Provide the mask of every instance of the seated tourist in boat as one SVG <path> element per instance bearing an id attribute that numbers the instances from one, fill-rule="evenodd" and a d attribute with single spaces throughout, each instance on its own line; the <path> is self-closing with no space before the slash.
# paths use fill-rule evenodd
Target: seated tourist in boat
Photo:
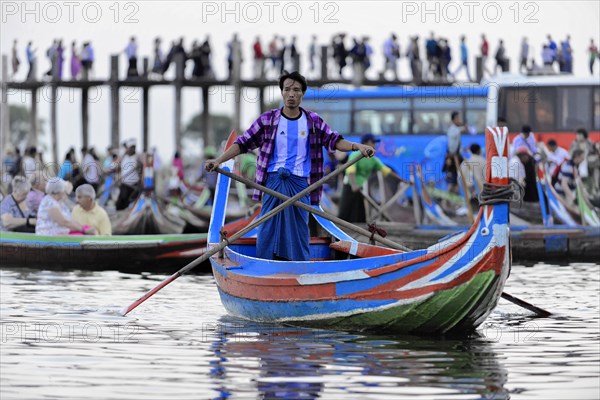
<path id="1" fill-rule="evenodd" d="M 26 198 L 31 189 L 31 185 L 25 177 L 21 176 L 15 176 L 11 183 L 12 191 L 0 204 L 0 231 L 7 231 L 28 232 L 32 233 L 35 232 L 36 219 L 27 206 L 26 202 Z"/>
<path id="2" fill-rule="evenodd" d="M 68 187 L 67 182 L 59 178 L 52 178 L 46 185 L 46 195 L 39 206 L 36 227 L 36 234 L 45 235 L 62 235 L 77 234 L 96 235 L 96 229 L 92 227 L 82 225 L 72 219 L 71 211 L 67 203 L 67 193 Z"/>
<path id="3" fill-rule="evenodd" d="M 279 80 L 279 85 L 283 99 L 283 108 L 264 112 L 249 128 L 227 151 L 215 159 L 206 160 L 206 171 L 212 171 L 220 164 L 240 154 L 260 147 L 260 153 L 257 161 L 256 178 L 257 183 L 291 197 L 315 183 L 323 177 L 323 146 L 329 151 L 359 151 L 366 157 L 374 156 L 374 148 L 368 145 L 349 142 L 336 132 L 317 114 L 299 107 L 308 86 L 305 77 L 297 72 L 284 73 Z M 297 207 L 289 207 L 258 227 L 257 244 L 257 257 L 267 259 L 279 259 L 299 261 L 309 260 L 309 248 L 310 234 L 308 226 L 308 212 Z M 265 194 L 262 201 L 261 217 L 283 202 L 279 199 Z M 317 188 L 310 194 L 299 200 L 306 204 L 318 205 L 323 188 Z M 261 191 L 254 191 L 253 199 L 257 201 L 261 198 Z"/>
<path id="4" fill-rule="evenodd" d="M 576 206 L 576 170 L 585 159 L 585 154 L 583 150 L 579 149 L 575 149 L 572 153 L 572 158 L 566 162 L 562 164 L 559 172 L 557 181 L 554 187 L 558 194 L 564 197 L 564 198 L 571 206 Z"/>
<path id="5" fill-rule="evenodd" d="M 31 189 L 26 198 L 26 203 L 33 215 L 37 215 L 37 211 L 42 200 L 45 195 L 45 188 L 47 181 L 44 172 L 33 175 L 30 179 L 31 185 Z"/>
<path id="6" fill-rule="evenodd" d="M 537 144 L 531 128 L 529 125 L 523 125 L 520 133 L 513 140 L 510 154 L 515 156 L 517 149 L 523 146 L 527 148 L 532 156 L 535 157 L 537 154 Z"/>
<path id="7" fill-rule="evenodd" d="M 539 202 L 539 197 L 537 189 L 535 163 L 535 161 L 532 154 L 527 146 L 520 146 L 515 150 L 515 154 L 509 159 L 509 176 L 517 181 L 524 189 L 523 202 Z"/>
<path id="8" fill-rule="evenodd" d="M 554 139 L 550 139 L 546 145 L 542 144 L 542 155 L 545 160 L 546 164 L 546 171 L 551 177 L 552 186 L 557 182 L 560 169 L 563 163 L 569 160 L 570 158 L 569 152 L 565 149 L 559 146 Z"/>
<path id="9" fill-rule="evenodd" d="M 72 215 L 73 220 L 82 225 L 90 226 L 96 229 L 98 235 L 112 235 L 112 228 L 110 220 L 106 212 L 96 201 L 96 193 L 92 185 L 88 184 L 83 184 L 76 189 L 76 197 L 77 205 L 73 208 Z"/>

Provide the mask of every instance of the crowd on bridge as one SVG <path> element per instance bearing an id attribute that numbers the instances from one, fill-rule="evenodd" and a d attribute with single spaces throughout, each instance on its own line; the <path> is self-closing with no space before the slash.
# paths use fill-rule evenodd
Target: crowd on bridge
<path id="1" fill-rule="evenodd" d="M 213 53 L 210 34 L 203 40 L 194 40 L 188 47 L 183 37 L 171 41 L 168 52 L 163 47 L 163 41 L 159 36 L 153 39 L 148 71 L 141 71 L 138 39 L 133 35 L 120 52 L 127 61 L 126 77 L 130 79 L 146 76 L 150 79 L 163 79 L 179 54 L 184 61 L 184 71 L 188 63 L 192 66 L 190 72 L 184 72 L 188 79 L 229 79 L 236 57 L 241 63 L 250 58 L 253 79 L 276 79 L 283 70 L 302 71 L 311 79 L 322 78 L 320 64 L 326 62 L 328 78 L 352 79 L 359 75 L 375 79 L 399 81 L 400 61 L 405 58 L 414 84 L 427 81 L 447 82 L 457 80 L 461 74 L 469 81 L 474 81 L 474 67 L 476 57 L 480 60 L 482 77 L 509 70 L 510 64 L 504 40 L 499 39 L 493 48 L 485 34 L 481 36 L 474 52 L 473 38 L 462 35 L 459 44 L 453 46 L 447 37 L 431 32 L 427 38 L 422 38 L 418 35 L 406 36 L 404 46 L 396 33 L 391 33 L 379 48 L 373 46 L 368 35 L 350 37 L 345 33 L 334 34 L 329 44 L 319 44 L 316 36 L 312 35 L 303 56 L 296 34 L 288 37 L 276 34 L 267 40 L 256 35 L 246 52 L 236 32 L 226 44 L 227 76 L 217 76 L 213 64 Z M 84 80 L 92 78 L 96 56 L 91 40 L 86 41 L 79 45 L 76 40 L 71 41 L 70 51 L 63 39 L 54 39 L 44 54 L 48 62 L 48 68 L 41 77 L 36 75 L 35 65 L 39 63 L 38 50 L 30 40 L 24 50 L 19 48 L 18 40 L 14 39 L 11 54 L 10 78 L 15 80 L 24 59 L 28 66 L 26 80 L 48 79 L 61 80 Z M 523 37 L 519 47 L 518 72 L 523 73 L 572 73 L 574 60 L 570 35 L 557 43 L 549 33 L 546 42 L 541 44 L 541 53 L 534 55 L 527 37 Z M 600 55 L 597 46 L 591 38 L 587 46 L 589 72 L 594 76 L 594 66 Z M 383 69 L 375 71 L 373 65 L 375 57 L 382 57 Z M 326 48 L 327 60 L 322 60 L 322 47 Z M 301 62 L 302 58 L 307 61 L 304 66 Z"/>

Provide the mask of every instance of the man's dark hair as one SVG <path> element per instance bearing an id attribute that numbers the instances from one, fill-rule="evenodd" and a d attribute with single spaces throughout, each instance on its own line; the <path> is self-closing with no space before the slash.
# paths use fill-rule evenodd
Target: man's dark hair
<path id="1" fill-rule="evenodd" d="M 531 133 L 531 127 L 528 125 L 523 125 L 521 131 L 523 133 Z"/>
<path id="2" fill-rule="evenodd" d="M 481 147 L 479 144 L 475 143 L 472 143 L 469 148 L 471 153 L 474 154 L 479 155 L 481 151 Z"/>
<path id="3" fill-rule="evenodd" d="M 287 79 L 291 79 L 295 81 L 300 83 L 302 88 L 302 92 L 305 93 L 307 89 L 307 83 L 306 78 L 297 71 L 294 71 L 290 73 L 286 71 L 283 71 L 283 72 L 279 79 L 279 84 L 280 90 L 283 90 L 283 85 L 285 80 Z"/>
<path id="4" fill-rule="evenodd" d="M 557 147 L 557 143 L 554 139 L 550 139 L 547 144 L 549 147 L 553 147 L 551 148 Z"/>
<path id="5" fill-rule="evenodd" d="M 451 120 L 453 121 L 455 117 L 459 115 L 459 112 L 457 111 L 453 111 L 451 114 Z"/>
<path id="6" fill-rule="evenodd" d="M 588 139 L 588 135 L 589 137 L 587 130 L 584 128 L 578 128 L 576 131 L 576 133 L 578 133 L 582 135 L 585 139 Z"/>

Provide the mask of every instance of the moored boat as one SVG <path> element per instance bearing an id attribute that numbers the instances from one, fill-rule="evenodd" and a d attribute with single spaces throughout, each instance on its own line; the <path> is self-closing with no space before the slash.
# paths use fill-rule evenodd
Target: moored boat
<path id="1" fill-rule="evenodd" d="M 185 225 L 185 221 L 175 215 L 170 214 L 162 204 L 157 199 L 153 191 L 146 191 L 141 193 L 134 203 L 126 209 L 119 212 L 111 217 L 111 221 L 113 233 L 124 235 L 173 234 L 181 234 Z"/>
<path id="2" fill-rule="evenodd" d="M 174 268 L 180 267 L 200 256 L 206 251 L 207 234 L 130 235 L 98 236 L 50 236 L 3 231 L 0 234 L 0 250 L 2 266 L 17 268 L 38 268 L 62 270 L 74 269 L 89 270 L 119 270 L 125 272 L 170 272 Z M 246 226 L 255 216 L 233 222 L 225 226 L 225 230 L 231 235 Z"/>
<path id="3" fill-rule="evenodd" d="M 305 262 L 264 260 L 255 257 L 256 241 L 252 238 L 244 238 L 225 247 L 223 252 L 213 255 L 210 259 L 222 302 L 229 313 L 249 320 L 340 329 L 390 331 L 431 334 L 468 333 L 481 324 L 497 304 L 511 265 L 509 241 L 509 210 L 506 201 L 481 206 L 474 223 L 468 231 L 452 237 L 426 249 L 406 252 L 356 242 L 349 237 L 311 238 L 311 261 Z M 506 128 L 488 128 L 486 135 L 487 142 L 488 182 L 500 186 L 508 185 L 508 136 Z M 230 179 L 223 175 L 219 179 L 208 239 L 210 248 L 218 246 L 220 239 L 219 232 L 224 220 L 224 213 L 217 210 L 225 210 Z"/>

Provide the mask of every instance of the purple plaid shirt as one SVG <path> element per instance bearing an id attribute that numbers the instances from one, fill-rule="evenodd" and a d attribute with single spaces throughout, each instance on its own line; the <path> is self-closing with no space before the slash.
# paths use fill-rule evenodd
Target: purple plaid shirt
<path id="1" fill-rule="evenodd" d="M 281 114 L 281 109 L 274 109 L 261 114 L 244 134 L 235 141 L 239 146 L 242 153 L 261 147 L 257 161 L 256 176 L 256 182 L 261 185 L 265 184 L 267 176 L 267 169 L 269 160 L 274 150 L 275 138 Z M 309 180 L 309 186 L 323 177 L 323 145 L 330 152 L 334 152 L 336 143 L 343 138 L 340 134 L 332 130 L 326 122 L 316 113 L 300 108 L 301 112 L 306 113 L 309 132 L 309 137 L 311 164 L 311 170 Z M 322 192 L 322 187 L 319 188 L 310 193 L 310 201 L 312 205 L 318 205 Z M 253 200 L 257 201 L 261 199 L 262 192 L 256 189 L 253 194 Z"/>

